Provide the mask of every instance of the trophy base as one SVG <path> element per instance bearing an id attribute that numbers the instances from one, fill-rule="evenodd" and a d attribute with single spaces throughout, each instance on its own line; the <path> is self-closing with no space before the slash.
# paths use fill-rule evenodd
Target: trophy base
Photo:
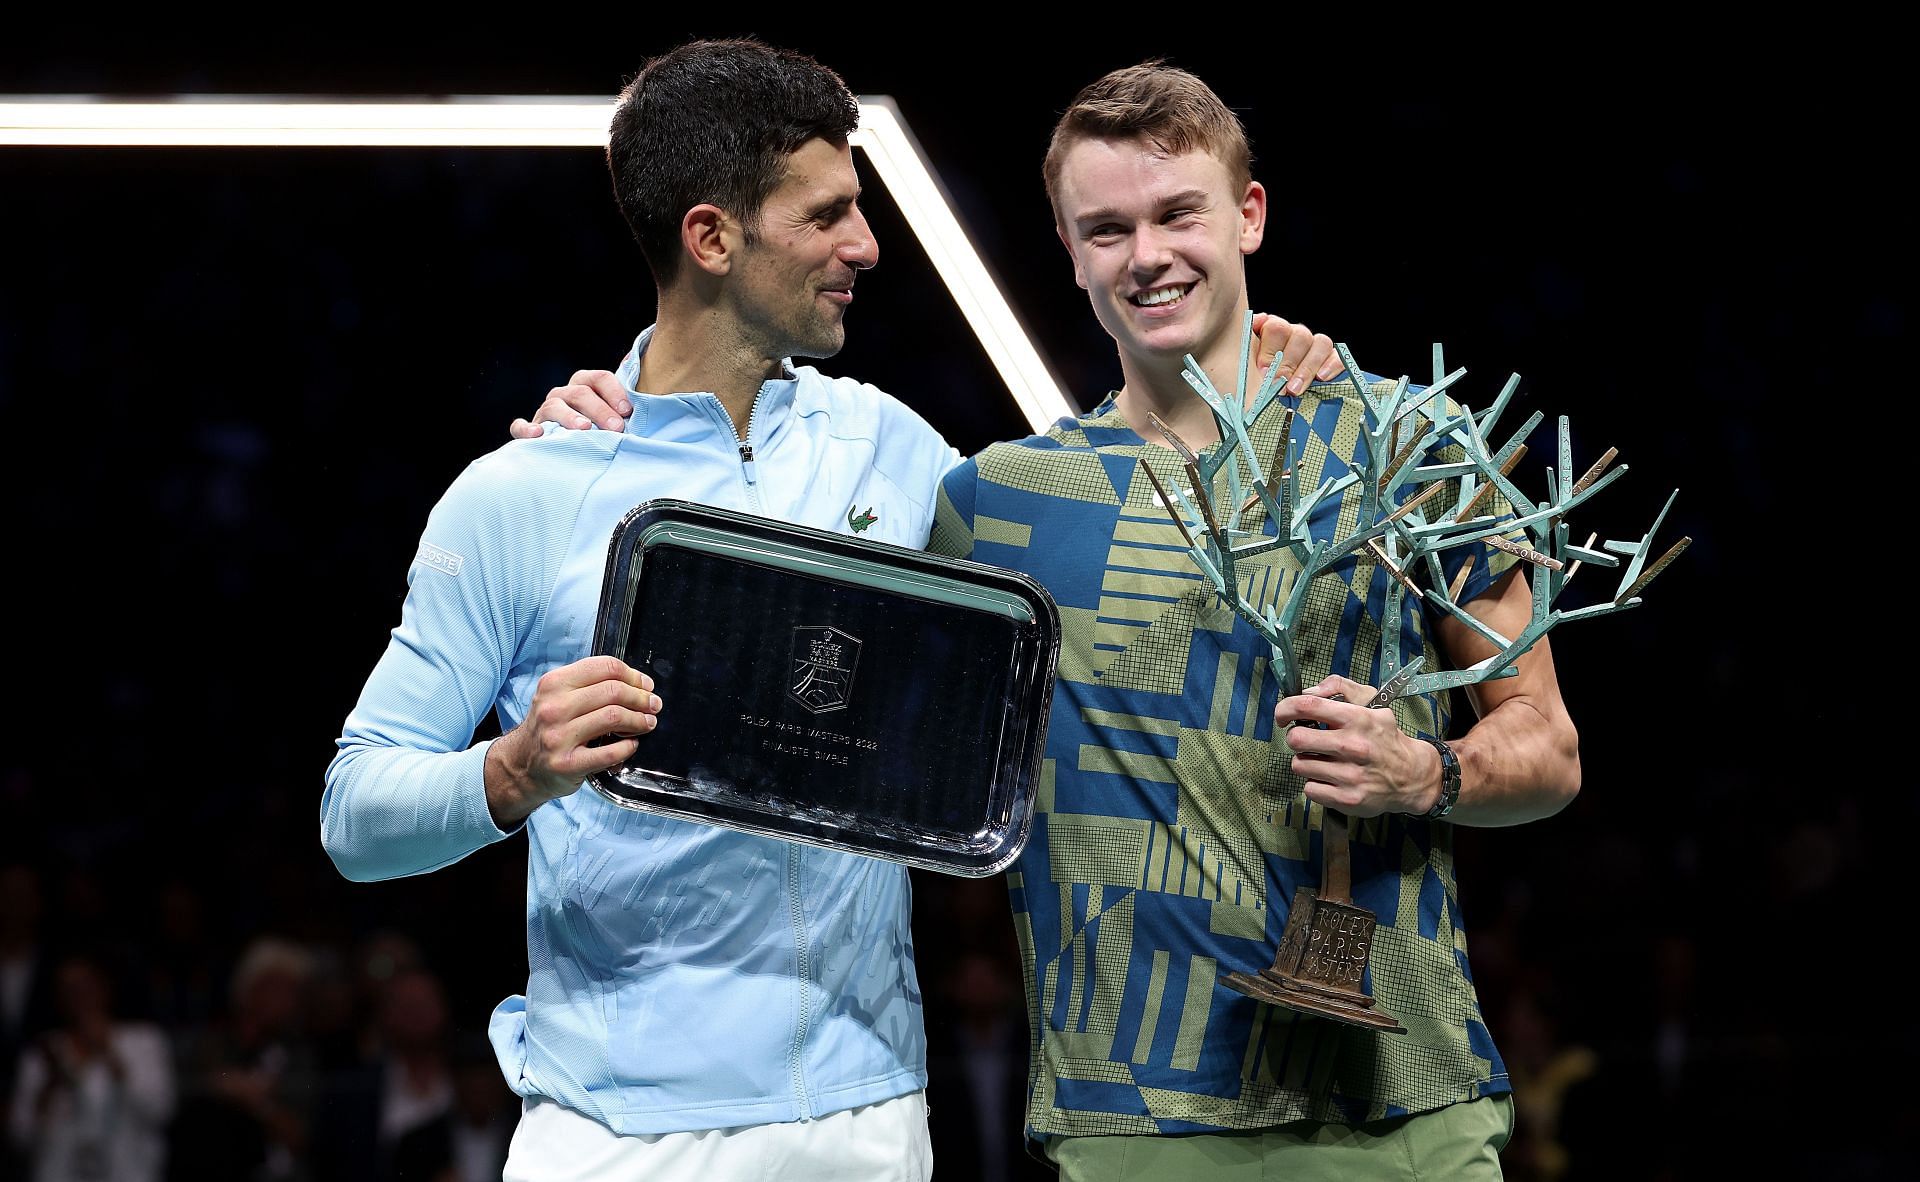
<path id="1" fill-rule="evenodd" d="M 1260 1001 L 1306 1014 L 1387 1033 L 1403 1034 L 1407 1031 L 1393 1017 L 1376 1007 L 1372 997 L 1364 995 L 1349 995 L 1268 969 L 1262 969 L 1257 976 L 1234 971 L 1222 976 L 1221 983 L 1236 991 Z"/>
<path id="2" fill-rule="evenodd" d="M 1312 889 L 1303 885 L 1296 890 L 1274 965 L 1253 975 L 1240 972 L 1226 973 L 1220 980 L 1226 986 L 1262 1002 L 1348 1024 L 1401 1035 L 1407 1032 L 1392 1016 L 1379 1009 L 1363 984 L 1376 921 L 1373 913 L 1350 902 L 1322 898 Z"/>

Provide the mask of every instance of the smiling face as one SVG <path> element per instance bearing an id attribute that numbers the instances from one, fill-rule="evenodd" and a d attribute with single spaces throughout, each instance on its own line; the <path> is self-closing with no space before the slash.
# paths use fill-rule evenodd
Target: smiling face
<path id="1" fill-rule="evenodd" d="M 1144 364 L 1175 365 L 1189 352 L 1204 361 L 1227 341 L 1237 343 L 1247 302 L 1243 256 L 1258 248 L 1264 230 L 1265 194 L 1258 182 L 1235 185 L 1228 166 L 1203 148 L 1169 155 L 1143 137 L 1121 139 L 1085 138 L 1073 144 L 1062 160 L 1056 196 L 1059 234 L 1072 256 L 1077 283 L 1087 290 L 1095 315 L 1126 356 Z"/>
<path id="2" fill-rule="evenodd" d="M 857 274 L 877 264 L 877 244 L 857 202 L 861 190 L 848 144 L 813 138 L 788 157 L 786 174 L 763 204 L 752 240 L 745 243 L 727 287 L 736 315 L 771 356 L 831 357 L 845 342 L 844 320 Z"/>

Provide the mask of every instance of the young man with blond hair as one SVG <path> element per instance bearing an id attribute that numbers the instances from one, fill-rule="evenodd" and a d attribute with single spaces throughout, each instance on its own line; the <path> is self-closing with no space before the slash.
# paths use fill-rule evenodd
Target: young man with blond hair
<path id="1" fill-rule="evenodd" d="M 1211 413 L 1182 378 L 1183 357 L 1194 356 L 1219 390 L 1238 390 L 1246 257 L 1261 245 L 1268 208 L 1239 119 L 1195 76 L 1156 62 L 1109 73 L 1084 89 L 1057 124 L 1043 170 L 1058 232 L 1095 315 L 1117 344 L 1124 384 L 1088 413 L 1031 439 L 992 445 L 944 478 L 930 550 L 1021 570 L 1045 583 L 1060 607 L 1064 637 L 1033 836 L 1008 877 L 1035 1038 L 1027 1126 L 1067 1179 L 1494 1178 L 1511 1124 L 1510 1086 L 1469 977 L 1454 875 L 1452 826 L 1520 824 L 1561 810 L 1579 789 L 1577 742 L 1544 640 L 1521 660 L 1518 675 L 1469 690 L 1478 719 L 1450 748 L 1463 772 L 1457 803 L 1444 799 L 1441 751 L 1453 719 L 1445 693 L 1366 710 L 1380 676 L 1385 570 L 1352 557 L 1311 588 L 1294 641 L 1309 690 L 1281 698 L 1266 640 L 1216 599 L 1141 467 L 1151 464 L 1166 487 L 1186 483 L 1177 458 L 1150 423 L 1155 416 L 1197 448 L 1219 439 Z M 1336 807 L 1354 818 L 1353 898 L 1378 916 L 1370 978 L 1377 1000 L 1408 1028 L 1403 1037 L 1296 1015 L 1221 986 L 1220 977 L 1271 965 L 1295 887 L 1318 884 L 1320 807 Z M 1296 409 L 1302 488 L 1359 466 L 1365 404 L 1345 376 L 1275 401 L 1251 431 L 1257 454 L 1274 455 L 1283 405 Z M 1447 578 L 1473 561 L 1459 598 L 1472 614 L 1509 636 L 1529 619 L 1529 590 L 1512 557 L 1484 543 L 1448 552 Z M 1461 667 L 1492 653 L 1485 640 L 1450 617 L 1427 619 L 1411 596 L 1399 620 L 1402 652 Z M 1290 591 L 1299 564 L 1283 546 L 1240 564 L 1257 607 Z M 1329 537 L 1356 490 L 1317 511 L 1312 534 Z M 1275 534 L 1257 503 L 1237 524 Z"/>

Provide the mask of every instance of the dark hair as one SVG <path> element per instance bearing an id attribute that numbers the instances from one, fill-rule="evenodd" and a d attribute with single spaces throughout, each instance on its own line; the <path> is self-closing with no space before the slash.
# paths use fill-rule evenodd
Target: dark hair
<path id="1" fill-rule="evenodd" d="M 678 271 L 680 221 L 692 206 L 710 202 L 739 220 L 752 242 L 764 201 L 784 176 L 786 157 L 815 137 L 843 144 L 858 124 L 859 104 L 836 73 L 803 54 L 747 39 L 693 41 L 648 61 L 621 94 L 611 122 L 607 156 L 616 199 L 658 285 L 670 281 Z"/>
<path id="2" fill-rule="evenodd" d="M 1042 169 L 1048 195 L 1058 218 L 1058 186 L 1066 155 L 1082 139 L 1145 139 L 1160 152 L 1173 156 L 1201 149 L 1221 160 L 1235 184 L 1243 187 L 1251 180 L 1251 149 L 1239 117 L 1197 76 L 1157 59 L 1109 72 L 1081 90 L 1056 124 Z"/>

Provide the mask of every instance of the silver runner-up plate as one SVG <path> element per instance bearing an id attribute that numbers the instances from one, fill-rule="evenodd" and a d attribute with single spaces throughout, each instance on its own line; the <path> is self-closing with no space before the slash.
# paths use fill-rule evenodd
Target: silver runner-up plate
<path id="1" fill-rule="evenodd" d="M 613 531 L 592 651 L 616 656 L 653 678 L 664 709 L 630 761 L 590 777 L 591 786 L 614 804 L 975 878 L 997 873 L 1016 857 L 1028 836 L 1060 641 L 1057 609 L 1044 587 L 1017 572 L 683 501 L 661 499 L 635 507 Z"/>

